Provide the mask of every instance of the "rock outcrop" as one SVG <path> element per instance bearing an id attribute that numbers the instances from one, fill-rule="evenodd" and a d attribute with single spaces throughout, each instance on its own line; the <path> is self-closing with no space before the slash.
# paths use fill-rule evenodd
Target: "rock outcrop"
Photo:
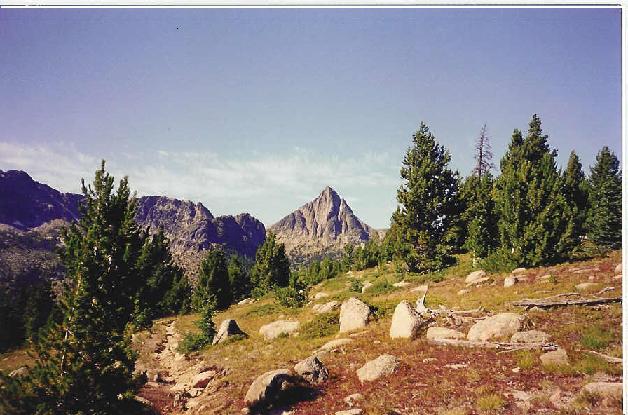
<path id="1" fill-rule="evenodd" d="M 329 374 L 327 369 L 317 356 L 311 356 L 296 364 L 294 368 L 295 372 L 307 381 L 312 384 L 319 384 L 323 382 L 328 378 Z"/>
<path id="2" fill-rule="evenodd" d="M 318 197 L 286 216 L 270 227 L 269 231 L 277 236 L 278 241 L 285 244 L 287 253 L 293 261 L 297 262 L 311 258 L 319 257 L 325 254 L 340 254 L 344 246 L 348 244 L 359 244 L 378 237 L 379 233 L 356 217 L 349 205 L 330 187 L 326 187 Z"/>
<path id="3" fill-rule="evenodd" d="M 464 340 L 466 336 L 462 332 L 452 329 L 444 327 L 429 327 L 427 331 L 426 336 L 428 340 Z"/>
<path id="4" fill-rule="evenodd" d="M 281 399 L 281 394 L 294 387 L 297 382 L 293 374 L 288 369 L 280 369 L 271 371 L 265 373 L 256 378 L 249 388 L 245 396 L 245 403 L 250 407 L 259 407 Z"/>
<path id="5" fill-rule="evenodd" d="M 267 324 L 263 326 L 259 329 L 259 333 L 263 336 L 265 340 L 272 340 L 281 336 L 286 336 L 294 333 L 298 330 L 300 323 L 297 321 L 279 320 L 274 322 Z"/>
<path id="6" fill-rule="evenodd" d="M 368 305 L 356 298 L 352 297 L 342 303 L 340 313 L 340 331 L 341 333 L 355 330 L 366 327 L 368 323 L 370 315 L 370 309 Z"/>
<path id="7" fill-rule="evenodd" d="M 475 323 L 470 329 L 466 338 L 471 341 L 489 341 L 510 339 L 513 334 L 519 331 L 523 328 L 525 319 L 524 316 L 514 313 L 500 313 Z"/>
<path id="8" fill-rule="evenodd" d="M 419 314 L 409 302 L 404 300 L 396 306 L 392 319 L 389 334 L 392 339 L 403 338 L 408 339 L 412 339 L 416 338 L 424 321 Z"/>
<path id="9" fill-rule="evenodd" d="M 217 344 L 222 343 L 235 336 L 247 336 L 240 328 L 235 320 L 231 319 L 228 319 L 223 321 L 220 325 L 218 330 L 212 342 L 213 345 Z"/>
<path id="10" fill-rule="evenodd" d="M 375 359 L 368 362 L 356 371 L 360 382 L 373 381 L 379 379 L 380 377 L 389 375 L 395 372 L 398 365 L 398 361 L 396 357 L 388 354 L 384 354 Z"/>

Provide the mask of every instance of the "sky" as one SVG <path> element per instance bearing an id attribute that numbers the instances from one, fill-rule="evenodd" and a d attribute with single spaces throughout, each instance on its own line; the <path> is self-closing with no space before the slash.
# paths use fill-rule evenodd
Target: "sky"
<path id="1" fill-rule="evenodd" d="M 0 170 L 22 169 L 39 181 L 63 191 L 79 192 L 81 176 L 89 180 L 103 158 L 116 178 L 126 174 L 138 195 L 158 194 L 201 202 L 216 215 L 249 212 L 269 226 L 319 194 L 328 184 L 346 199 L 358 217 L 375 228 L 386 228 L 395 208 L 401 161 L 420 122 L 424 120 L 439 142 L 451 152 L 451 167 L 466 176 L 472 170 L 474 141 L 486 122 L 497 167 L 515 127 L 525 131 L 533 113 L 540 116 L 551 147 L 558 150 L 558 166 L 564 166 L 572 149 L 580 156 L 587 172 L 601 146 L 608 146 L 621 158 L 621 18 L 619 9 L 416 8 L 405 9 L 0 9 Z"/>

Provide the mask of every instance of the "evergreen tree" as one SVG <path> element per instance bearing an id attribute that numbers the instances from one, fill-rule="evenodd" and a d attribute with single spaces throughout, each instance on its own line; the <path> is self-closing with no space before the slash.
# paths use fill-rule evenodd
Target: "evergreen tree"
<path id="1" fill-rule="evenodd" d="M 592 167 L 589 181 L 590 195 L 590 209 L 587 221 L 587 236 L 597 245 L 604 248 L 617 249 L 621 247 L 621 228 L 622 224 L 621 215 L 622 190 L 621 183 L 621 173 L 618 159 L 609 148 L 604 146 L 596 156 L 596 164 Z"/>
<path id="2" fill-rule="evenodd" d="M 486 124 L 484 124 L 482 128 L 479 136 L 476 141 L 475 150 L 475 155 L 476 165 L 472 174 L 478 177 L 482 177 L 486 174 L 490 173 L 494 166 L 492 159 L 493 156 Z"/>
<path id="3" fill-rule="evenodd" d="M 290 275 L 290 263 L 285 253 L 285 248 L 284 244 L 277 242 L 274 234 L 269 233 L 264 242 L 258 249 L 256 253 L 256 260 L 251 270 L 251 282 L 254 289 L 254 294 L 258 296 L 268 292 L 272 290 L 276 287 L 284 287 L 288 286 Z"/>
<path id="4" fill-rule="evenodd" d="M 586 178 L 582 169 L 582 166 L 576 153 L 573 150 L 570 155 L 566 169 L 563 174 L 563 194 L 568 207 L 567 216 L 567 225 L 564 237 L 564 242 L 567 252 L 571 253 L 579 245 L 581 236 L 584 236 L 584 224 L 586 217 L 586 213 L 588 200 L 587 191 Z"/>
<path id="5" fill-rule="evenodd" d="M 467 233 L 465 243 L 465 248 L 472 252 L 474 264 L 478 259 L 485 258 L 498 246 L 498 235 L 497 222 L 498 220 L 495 209 L 495 203 L 493 199 L 493 179 L 490 173 L 486 173 L 481 176 L 473 175 L 467 178 L 464 183 L 461 190 L 462 199 L 464 200 L 465 210 L 462 216 L 464 222 L 467 226 Z"/>
<path id="6" fill-rule="evenodd" d="M 195 292 L 193 298 L 193 305 L 196 310 L 203 310 L 204 305 L 209 302 L 212 297 L 216 302 L 215 307 L 220 310 L 228 308 L 233 299 L 229 278 L 228 267 L 225 253 L 220 249 L 212 249 L 207 255 L 200 265 L 199 275 Z"/>
<path id="7" fill-rule="evenodd" d="M 134 366 L 134 355 L 131 351 L 129 333 L 126 329 L 133 311 L 135 294 L 139 283 L 135 268 L 140 239 L 135 221 L 135 204 L 125 177 L 114 190 L 114 178 L 104 171 L 104 161 L 94 180 L 93 187 L 83 185 L 84 200 L 81 219 L 64 233 L 64 262 L 67 276 L 60 303 L 62 316 L 59 322 L 54 322 L 35 345 L 36 363 L 29 375 L 17 380 L 3 379 L 6 387 L 0 388 L 0 408 L 10 413 L 47 414 L 118 414 L 128 412 L 128 404 L 132 389 L 131 377 Z"/>
<path id="8" fill-rule="evenodd" d="M 229 280 L 232 292 L 232 296 L 235 301 L 241 300 L 250 295 L 251 288 L 248 273 L 244 263 L 238 255 L 231 255 L 228 265 L 228 272 Z"/>
<path id="9" fill-rule="evenodd" d="M 413 145 L 409 148 L 404 158 L 400 176 L 404 181 L 397 193 L 398 207 L 392 218 L 403 251 L 396 254 L 405 260 L 410 271 L 419 272 L 439 269 L 452 262 L 451 253 L 454 247 L 452 242 L 455 236 L 454 226 L 456 218 L 458 197 L 458 175 L 449 169 L 450 155 L 436 140 L 423 122 L 412 138 Z"/>
<path id="10" fill-rule="evenodd" d="M 496 182 L 496 203 L 499 216 L 499 228 L 501 248 L 510 252 L 512 261 L 521 265 L 535 266 L 563 259 L 568 252 L 569 247 L 565 242 L 565 237 L 568 209 L 562 190 L 562 179 L 555 163 L 556 151 L 550 149 L 547 143 L 548 136 L 542 133 L 540 117 L 533 115 L 525 141 L 519 131 L 515 130 L 510 146 L 501 163 L 501 175 Z"/>

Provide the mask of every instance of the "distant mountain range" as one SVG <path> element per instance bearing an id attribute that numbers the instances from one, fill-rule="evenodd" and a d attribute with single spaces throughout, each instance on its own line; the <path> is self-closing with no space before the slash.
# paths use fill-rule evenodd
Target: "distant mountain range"
<path id="1" fill-rule="evenodd" d="M 328 186 L 314 199 L 283 218 L 269 228 L 270 232 L 274 233 L 279 241 L 285 244 L 287 253 L 293 260 L 302 261 L 327 255 L 339 255 L 346 244 L 360 244 L 374 238 L 379 238 L 379 232 L 362 221 L 355 215 L 345 200 L 341 198 L 335 190 Z"/>
<path id="2" fill-rule="evenodd" d="M 190 276 L 195 276 L 204 251 L 220 245 L 225 250 L 253 259 L 257 248 L 265 241 L 266 231 L 264 224 L 247 213 L 214 217 L 203 204 L 161 196 L 146 196 L 138 199 L 136 220 L 141 227 L 149 227 L 152 232 L 162 228 L 169 239 L 174 256 Z M 318 197 L 288 215 L 269 228 L 285 246 L 287 253 L 295 263 L 305 262 L 310 259 L 339 254 L 346 244 L 359 244 L 378 237 L 378 232 L 357 218 L 347 203 L 330 187 L 326 187 Z M 79 206 L 82 195 L 60 192 L 47 185 L 34 181 L 26 172 L 13 170 L 5 171 L 0 170 L 0 224 L 10 225 L 0 228 L 5 243 L 0 249 L 7 250 L 11 241 L 23 240 L 22 236 L 38 239 L 47 228 L 43 225 L 54 223 L 54 229 L 79 218 Z M 43 239 L 50 240 L 49 232 L 45 232 Z M 20 256 L 12 250 L 12 257 Z M 0 274 L 3 265 L 0 260 Z M 58 232 L 54 239 L 58 242 Z M 39 253 L 41 246 L 36 244 Z"/>

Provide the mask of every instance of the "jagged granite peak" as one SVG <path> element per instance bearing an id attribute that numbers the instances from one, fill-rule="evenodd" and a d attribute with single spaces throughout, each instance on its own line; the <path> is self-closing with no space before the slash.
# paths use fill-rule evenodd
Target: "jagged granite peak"
<path id="1" fill-rule="evenodd" d="M 39 226 L 47 222 L 57 219 L 72 221 L 77 219 L 79 215 L 78 207 L 82 196 L 77 194 L 60 192 L 45 184 L 40 183 L 34 180 L 25 171 L 13 170 L 4 171 L 0 170 L 0 223 L 7 224 L 21 230 L 28 230 Z"/>
<path id="2" fill-rule="evenodd" d="M 331 187 L 327 186 L 322 191 L 315 199 L 286 216 L 270 227 L 269 231 L 275 234 L 278 240 L 286 245 L 286 250 L 293 260 L 302 260 L 327 254 L 332 254 L 340 252 L 346 244 L 361 244 L 373 238 L 378 238 L 378 232 L 359 219 L 354 213 L 346 201 Z"/>

